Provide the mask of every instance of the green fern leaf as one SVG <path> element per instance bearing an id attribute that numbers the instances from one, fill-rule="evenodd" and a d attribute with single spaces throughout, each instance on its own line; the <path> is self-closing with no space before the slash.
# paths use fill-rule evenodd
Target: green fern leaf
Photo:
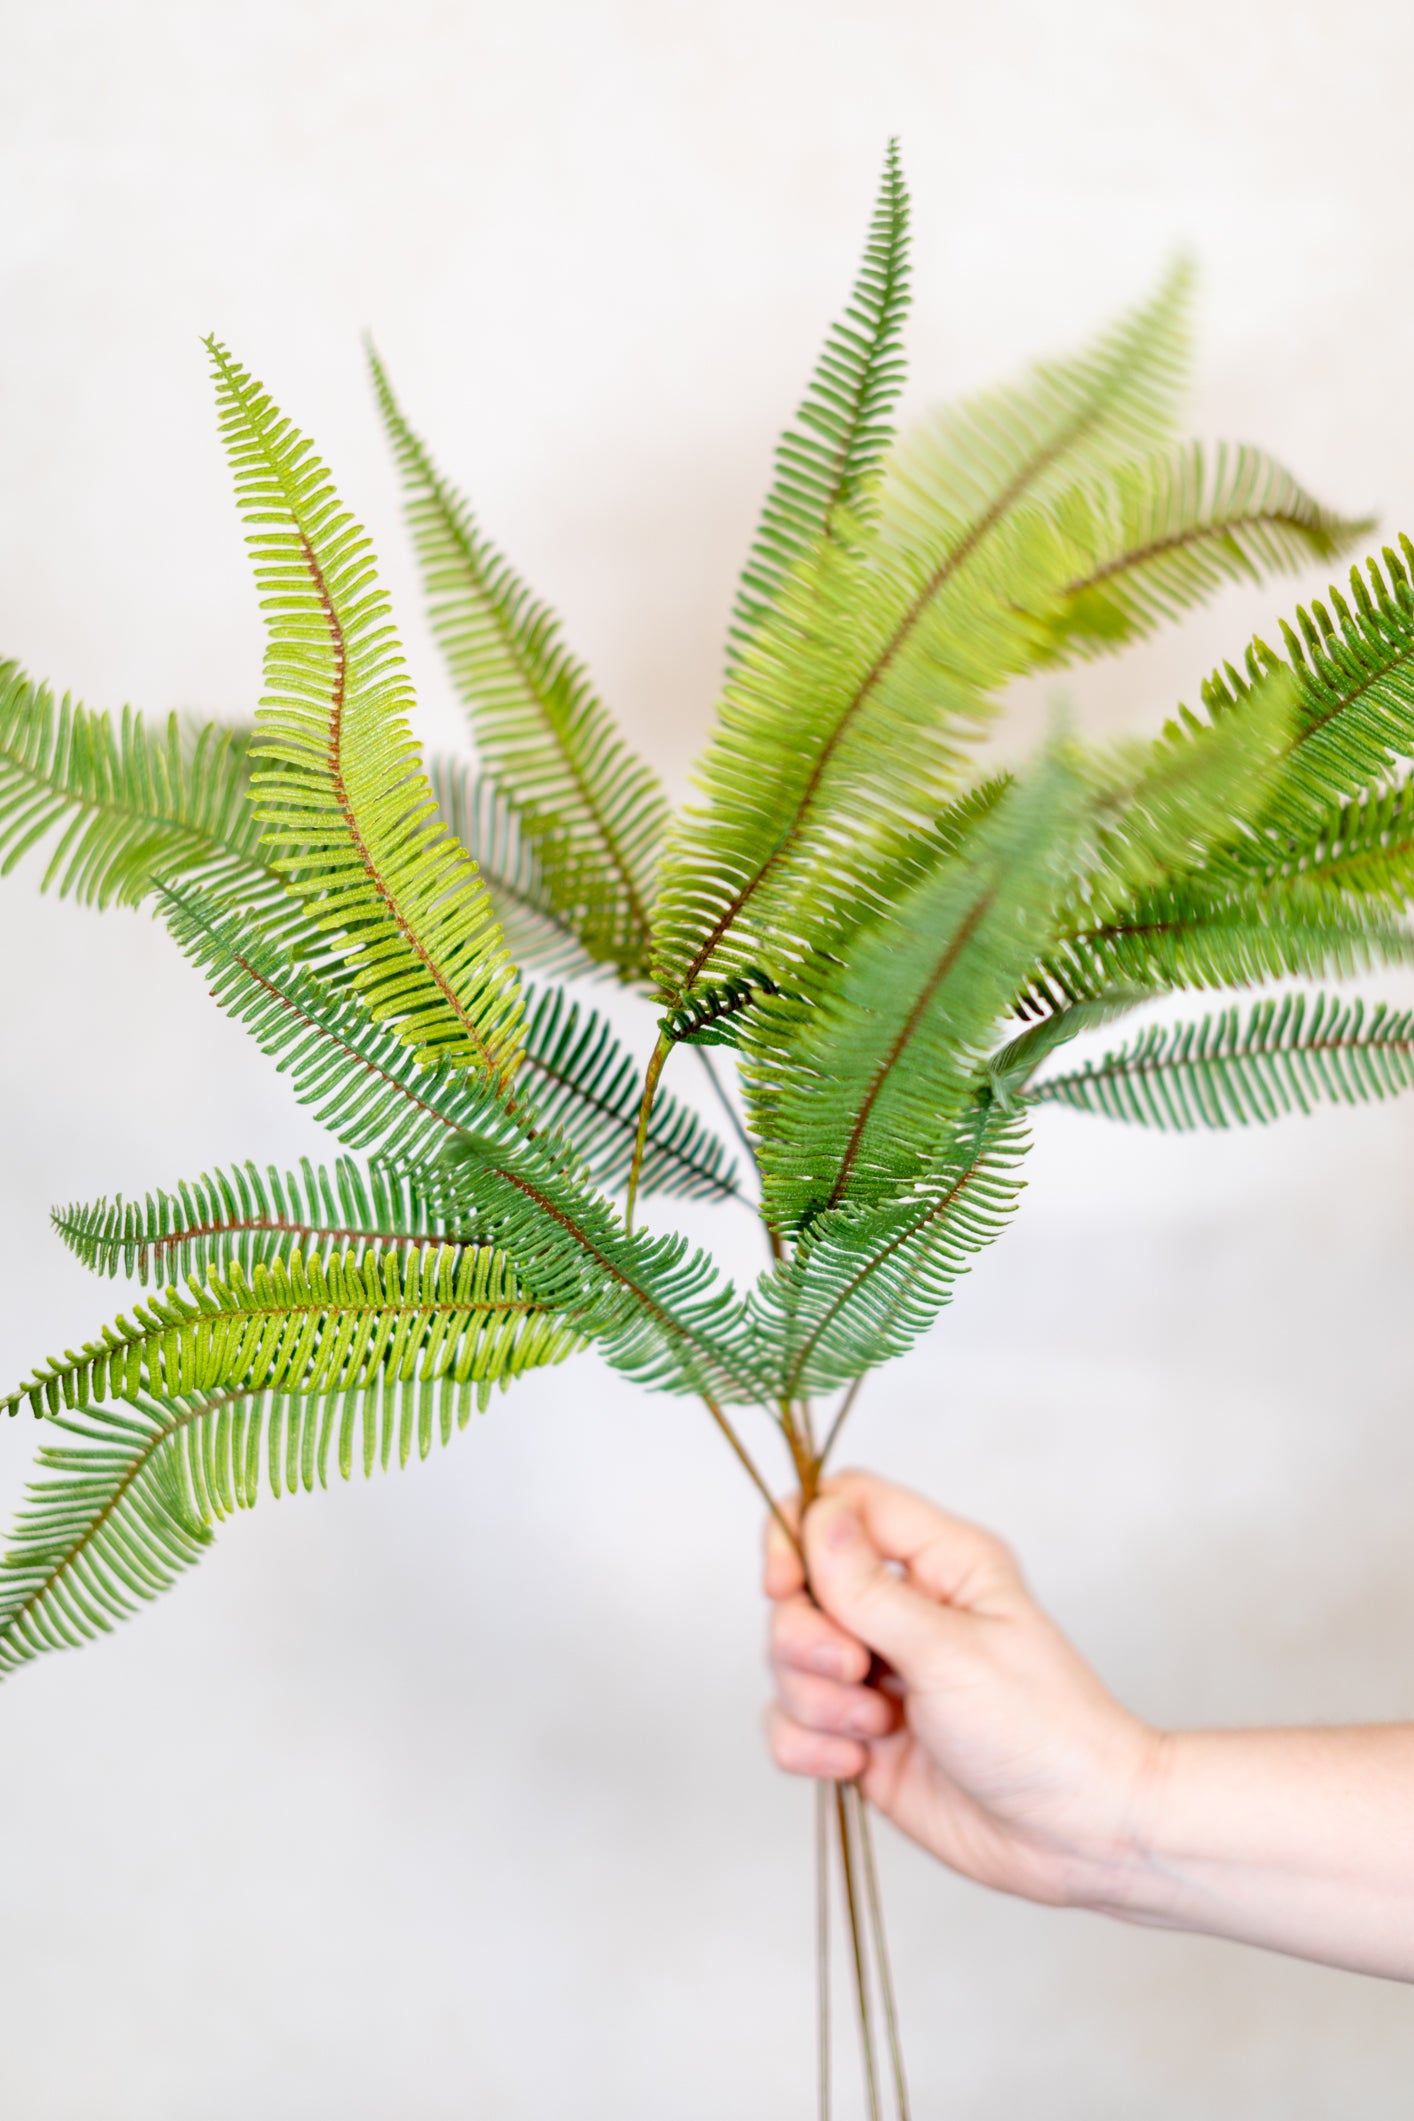
<path id="1" fill-rule="evenodd" d="M 776 452 L 776 473 L 742 577 L 729 629 L 728 668 L 735 667 L 742 647 L 777 600 L 785 578 L 826 534 L 837 508 L 867 512 L 870 487 L 893 436 L 891 416 L 906 374 L 901 335 L 909 303 L 908 246 L 909 202 L 896 142 L 891 142 L 861 268 L 843 318 L 832 328 L 793 427 L 784 434 Z"/>
<path id="2" fill-rule="evenodd" d="M 406 720 L 413 702 L 366 536 L 341 507 L 321 460 L 254 380 L 211 339 L 222 435 L 231 460 L 267 619 L 266 696 L 257 716 L 256 791 L 271 858 L 303 894 L 320 928 L 342 941 L 353 982 L 373 1016 L 397 1023 L 400 1034 L 428 1061 L 456 1061 L 504 1082 L 516 1067 L 520 1029 L 519 989 L 476 866 L 440 820 Z"/>
<path id="3" fill-rule="evenodd" d="M 452 1136 L 479 1123 L 484 1103 L 475 1079 L 459 1068 L 426 1069 L 393 1029 L 373 1023 L 359 1004 L 247 922 L 234 922 L 200 893 L 166 890 L 162 896 L 173 936 L 211 982 L 211 994 L 291 1077 L 295 1094 L 349 1148 L 370 1151 L 401 1169 L 434 1166 Z M 632 1064 L 598 1014 L 547 989 L 533 1002 L 515 1095 L 517 1112 L 528 1122 L 561 1130 L 570 1151 L 602 1186 L 619 1184 L 631 1160 L 638 1119 L 638 1085 Z M 737 1192 L 736 1170 L 718 1138 L 691 1110 L 665 1095 L 652 1116 L 643 1183 L 654 1192 L 725 1198 Z"/>
<path id="4" fill-rule="evenodd" d="M 445 481 L 403 416 L 378 358 L 370 352 L 375 387 L 406 489 L 409 520 L 428 592 L 431 622 L 458 691 L 470 711 L 480 756 L 517 815 L 536 856 L 553 903 L 592 959 L 615 966 L 626 979 L 647 970 L 654 867 L 667 815 L 667 802 L 651 769 L 630 751 L 560 638 L 558 623 L 483 536 L 466 504 Z"/>
<path id="5" fill-rule="evenodd" d="M 856 934 L 848 957 L 807 1009 L 766 1005 L 749 1020 L 748 1082 L 763 1174 L 766 1213 L 776 1227 L 790 1229 L 845 1203 L 872 1205 L 919 1182 L 947 1140 L 951 1124 L 969 1103 L 1000 1021 L 1010 1014 L 1052 932 L 1059 903 L 1079 857 L 1086 791 L 1075 769 L 1058 758 L 1003 799 L 965 858 L 942 863 L 881 922 Z"/>
<path id="6" fill-rule="evenodd" d="M 217 888 L 269 898 L 283 890 L 260 851 L 260 827 L 249 806 L 248 733 L 211 724 L 189 733 L 174 714 L 159 733 L 129 708 L 118 723 L 29 680 L 14 662 L 0 663 L 0 874 L 8 874 L 26 854 L 47 843 L 48 860 L 40 886 L 97 906 L 139 904 L 157 878 L 187 876 Z"/>
<path id="7" fill-rule="evenodd" d="M 1037 1085 L 1029 1093 L 1029 1102 L 1063 1104 L 1074 1109 L 1169 1130 L 1266 1123 L 1324 1102 L 1356 1103 L 1382 1100 L 1414 1086 L 1414 1013 L 1377 1005 L 1367 1014 L 1362 1002 L 1291 994 L 1262 1001 L 1245 1014 L 1235 1006 L 1191 1024 L 1153 1026 L 1128 1045 Z"/>
<path id="8" fill-rule="evenodd" d="M 557 905 L 548 877 L 512 805 L 496 782 L 463 761 L 436 756 L 429 763 L 429 775 L 443 819 L 475 859 L 513 961 L 558 978 L 602 978 L 606 969 L 587 954 L 574 923 Z"/>
<path id="9" fill-rule="evenodd" d="M 760 1358 L 741 1335 L 744 1307 L 734 1288 L 721 1278 L 711 1258 L 680 1237 L 628 1231 L 610 1202 L 582 1185 L 488 1099 L 482 1123 L 450 1144 L 443 1162 L 457 1195 L 482 1215 L 542 1300 L 594 1341 L 612 1364 L 647 1387 L 721 1400 L 760 1401 L 766 1394 Z"/>
<path id="10" fill-rule="evenodd" d="M 273 1495 L 327 1485 L 331 1463 L 342 1477 L 428 1453 L 437 1435 L 444 1446 L 481 1400 L 484 1384 L 445 1377 L 428 1383 L 414 1377 L 336 1393 L 243 1391 L 160 1398 L 141 1393 L 120 1405 L 49 1417 L 45 1436 L 61 1431 L 64 1441 L 42 1443 L 38 1456 L 41 1477 L 30 1484 L 0 1571 L 0 1675 L 46 1651 L 80 1646 L 138 1610 L 206 1552 L 216 1522 L 257 1502 L 263 1461 Z"/>
<path id="11" fill-rule="evenodd" d="M 780 1390 L 786 1400 L 853 1381 L 871 1367 L 905 1351 L 931 1324 L 974 1254 L 996 1239 L 1014 1212 L 1022 1185 L 1017 1170 L 1029 1141 L 1016 1121 L 985 1117 L 973 1109 L 955 1131 L 928 1182 L 916 1195 L 874 1207 L 848 1206 L 824 1213 L 811 1225 L 793 1256 L 761 1280 L 751 1300 L 751 1322 L 765 1344 L 779 1350 L 783 1366 Z"/>
<path id="12" fill-rule="evenodd" d="M 1121 464 L 1100 480 L 1080 483 L 1030 520 L 1033 543 L 1021 564 L 1040 592 L 1027 604 L 1037 625 L 1036 661 L 1056 661 L 1111 651 L 1182 615 L 1227 582 L 1260 582 L 1265 575 L 1335 558 L 1373 528 L 1372 519 L 1346 520 L 1323 508 L 1280 465 L 1253 448 L 1220 446 L 1211 453 L 1195 441 L 1174 453 Z"/>
<path id="13" fill-rule="evenodd" d="M 183 1397 L 224 1390 L 347 1391 L 388 1379 L 486 1388 L 528 1366 L 560 1359 L 577 1337 L 521 1288 L 505 1256 L 489 1247 L 427 1246 L 355 1259 L 288 1242 L 284 1253 L 246 1274 L 238 1264 L 189 1283 L 189 1294 L 156 1294 L 104 1330 L 102 1338 L 39 1368 L 30 1382 L 0 1402 L 13 1415 L 26 1399 L 36 1415 L 84 1408 L 142 1393 Z"/>
<path id="14" fill-rule="evenodd" d="M 159 1190 L 141 1202 L 116 1197 L 53 1211 L 52 1222 L 65 1243 L 92 1270 L 112 1277 L 122 1273 L 159 1286 L 238 1267 L 246 1274 L 286 1254 L 293 1242 L 304 1255 L 344 1253 L 357 1264 L 367 1252 L 440 1242 L 463 1246 L 478 1241 L 473 1225 L 447 1226 L 438 1200 L 411 1175 L 341 1156 L 331 1170 L 302 1158 L 299 1172 L 261 1171 L 251 1162 L 180 1185 L 174 1194 Z"/>
<path id="15" fill-rule="evenodd" d="M 878 536 L 838 511 L 835 536 L 801 560 L 786 579 L 728 683 L 716 732 L 698 775 L 708 802 L 685 812 L 669 836 L 655 927 L 655 975 L 669 1009 L 681 1007 L 699 981 L 723 982 L 754 961 L 790 985 L 801 948 L 825 946 L 903 836 L 928 830 L 939 809 L 956 795 L 956 773 L 1005 680 L 1029 666 L 1033 628 L 1007 595 L 1015 560 L 999 534 L 1017 508 L 1038 502 L 1076 477 L 1163 440 L 1184 348 L 1185 283 L 1180 275 L 1149 306 L 1076 361 L 1038 371 L 1030 387 L 965 407 L 898 459 L 882 490 L 883 526 Z"/>

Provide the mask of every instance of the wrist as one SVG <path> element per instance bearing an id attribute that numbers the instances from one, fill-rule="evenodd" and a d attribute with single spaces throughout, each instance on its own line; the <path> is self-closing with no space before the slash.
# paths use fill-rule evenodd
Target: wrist
<path id="1" fill-rule="evenodd" d="M 1134 1721 L 1106 1779 L 1109 1791 L 1089 1834 L 1081 1839 L 1074 1853 L 1067 1904 L 1141 1923 L 1166 1924 L 1173 1916 L 1174 1888 L 1163 1863 L 1164 1823 L 1172 1804 L 1175 1783 L 1181 1773 L 1182 1734 L 1155 1729 Z"/>

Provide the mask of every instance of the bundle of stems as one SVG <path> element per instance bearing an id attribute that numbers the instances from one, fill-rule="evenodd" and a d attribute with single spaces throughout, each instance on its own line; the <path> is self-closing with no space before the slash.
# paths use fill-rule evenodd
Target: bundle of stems
<path id="1" fill-rule="evenodd" d="M 859 274 L 786 436 L 732 612 L 723 697 L 689 804 L 674 816 L 654 773 L 625 743 L 559 631 L 437 467 L 370 356 L 438 637 L 473 729 L 477 760 L 424 763 L 410 726 L 414 700 L 369 544 L 310 444 L 219 341 L 208 350 L 268 634 L 264 695 L 249 729 L 108 717 L 0 665 L 0 867 L 43 849 L 45 883 L 94 906 L 147 904 L 342 1147 L 330 1164 L 220 1169 L 160 1191 L 57 1209 L 57 1232 L 91 1268 L 150 1286 L 92 1342 L 45 1363 L 4 1402 L 42 1420 L 39 1472 L 0 1570 L 0 1671 L 108 1630 L 200 1557 L 218 1521 L 258 1499 L 430 1453 L 517 1376 L 590 1347 L 642 1386 L 701 1402 L 791 1540 L 799 1533 L 742 1438 L 737 1409 L 767 1409 L 807 1512 L 865 1375 L 917 1342 L 1016 1207 L 1033 1116 L 1051 1105 L 1163 1129 L 1260 1124 L 1325 1101 L 1381 1100 L 1414 1081 L 1414 1016 L 1292 987 L 1105 1045 L 1105 1026 L 1175 992 L 1347 975 L 1414 959 L 1414 549 L 1402 540 L 1215 676 L 1153 738 L 1088 749 L 1062 729 L 1023 771 L 987 771 L 980 750 L 1011 679 L 1119 650 L 1229 583 L 1337 558 L 1371 527 L 1336 516 L 1258 449 L 1177 440 L 1189 293 L 1183 270 L 1088 348 L 893 434 L 908 296 L 909 199 L 891 146 Z M 820 2110 L 829 2111 L 831 1903 L 843 1919 L 870 2115 L 909 2112 L 867 1803 L 850 1784 L 819 1791 Z M 764 1228 L 766 1269 L 743 1291 L 680 1234 L 639 1221 L 647 1201 L 743 1202 Z M 635 1058 L 593 1002 L 603 979 L 654 998 L 657 1040 Z M 667 1078 L 680 1046 L 698 1048 L 746 1165 Z M 736 1064 L 741 1106 L 712 1070 L 711 1047 Z"/>

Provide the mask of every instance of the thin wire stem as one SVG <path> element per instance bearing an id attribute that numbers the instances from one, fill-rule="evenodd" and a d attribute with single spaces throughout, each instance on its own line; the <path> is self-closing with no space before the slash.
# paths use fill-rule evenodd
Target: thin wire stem
<path id="1" fill-rule="evenodd" d="M 882 1998 L 898 2121 L 910 2121 L 910 2106 L 898 2022 L 897 2010 L 867 1801 L 857 1781 L 853 1786 L 867 1902 L 873 1935 L 875 1962 Z"/>
<path id="2" fill-rule="evenodd" d="M 701 1396 L 706 1407 L 763 1499 L 770 1513 L 803 1563 L 804 1557 L 801 1542 L 778 1506 L 766 1482 L 722 1409 L 707 1393 L 703 1392 Z"/>
<path id="3" fill-rule="evenodd" d="M 818 1457 L 818 1467 L 822 1470 L 853 1406 L 867 1373 L 862 1373 L 851 1382 L 844 1399 L 836 1413 L 826 1436 Z"/>
<path id="4" fill-rule="evenodd" d="M 731 1127 L 759 1176 L 759 1166 L 755 1147 L 713 1065 L 707 1049 L 694 1044 L 693 1049 L 706 1073 L 713 1090 L 727 1117 Z"/>
<path id="5" fill-rule="evenodd" d="M 632 1232 L 638 1191 L 658 1081 L 675 1042 L 663 1032 L 657 1040 L 646 1070 L 640 1105 L 636 1137 L 627 1185 L 624 1219 L 626 1230 Z"/>
<path id="6" fill-rule="evenodd" d="M 869 2121 L 882 2121 L 879 2093 L 866 1955 L 860 1913 L 848 1795 L 849 1785 L 838 1782 L 834 1785 L 843 1877 L 855 1973 L 862 2064 L 864 2071 Z"/>
<path id="7" fill-rule="evenodd" d="M 818 2121 L 831 2121 L 831 1979 L 830 1818 L 831 1784 L 818 1780 L 815 1786 L 815 1837 L 817 1918 L 816 1941 L 818 2063 Z"/>

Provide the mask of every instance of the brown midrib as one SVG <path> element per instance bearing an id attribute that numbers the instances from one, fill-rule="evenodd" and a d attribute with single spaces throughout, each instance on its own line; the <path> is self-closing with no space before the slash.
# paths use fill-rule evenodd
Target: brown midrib
<path id="1" fill-rule="evenodd" d="M 1290 511 L 1257 509 L 1225 518 L 1222 522 L 1195 526 L 1125 552 L 1087 576 L 1077 578 L 1054 592 L 1059 599 L 1076 597 L 1123 573 L 1170 552 L 1219 539 L 1241 529 L 1269 525 L 1298 531 L 1310 529 L 1311 525 Z"/>
<path id="2" fill-rule="evenodd" d="M 422 474 L 437 499 L 443 521 L 450 529 L 476 592 L 491 611 L 505 651 L 517 669 L 545 727 L 560 754 L 584 806 L 623 885 L 632 919 L 641 936 L 648 932 L 648 918 L 627 857 L 613 829 L 592 795 L 581 765 L 544 706 L 531 671 L 519 647 L 506 626 L 496 602 L 483 588 L 464 534 L 439 474 L 413 437 Z"/>
<path id="3" fill-rule="evenodd" d="M 913 1037 L 930 1002 L 994 902 L 996 891 L 992 888 L 975 900 L 915 1001 L 888 1052 L 878 1065 L 855 1118 L 827 1205 L 834 1208 L 840 1202 L 874 1106 L 886 1082 Z"/>
<path id="4" fill-rule="evenodd" d="M 1079 1076 L 1092 1081 L 1113 1080 L 1117 1074 L 1155 1076 L 1182 1068 L 1193 1068 L 1209 1063 L 1293 1059 L 1305 1054 L 1362 1051 L 1414 1053 L 1414 1037 L 1393 1037 L 1361 1045 L 1348 1038 L 1323 1039 L 1293 1047 L 1258 1048 L 1249 1052 L 1204 1053 L 1147 1059 L 1120 1068 L 1099 1063 L 1037 1086 L 1037 1095 L 1042 1095 L 1057 1082 Z"/>
<path id="5" fill-rule="evenodd" d="M 296 519 L 296 533 L 325 617 L 336 670 L 330 706 L 327 760 L 336 800 L 359 860 L 369 880 L 404 939 L 443 996 L 488 1074 L 496 1075 L 495 1061 L 475 1022 L 431 954 L 404 915 L 370 851 L 359 826 L 344 777 L 342 759 L 342 719 L 345 705 L 346 649 L 344 630 L 330 595 L 323 571 L 308 539 Z"/>
<path id="6" fill-rule="evenodd" d="M 684 993 L 712 956 L 722 938 L 764 880 L 801 833 L 830 760 L 852 722 L 893 661 L 934 596 L 964 564 L 1012 504 L 1082 435 L 1097 413 L 1075 421 L 1019 471 L 928 578 L 845 709 L 820 752 L 788 826 L 757 871 L 735 893 L 691 961 L 679 985 L 679 994 Z"/>

